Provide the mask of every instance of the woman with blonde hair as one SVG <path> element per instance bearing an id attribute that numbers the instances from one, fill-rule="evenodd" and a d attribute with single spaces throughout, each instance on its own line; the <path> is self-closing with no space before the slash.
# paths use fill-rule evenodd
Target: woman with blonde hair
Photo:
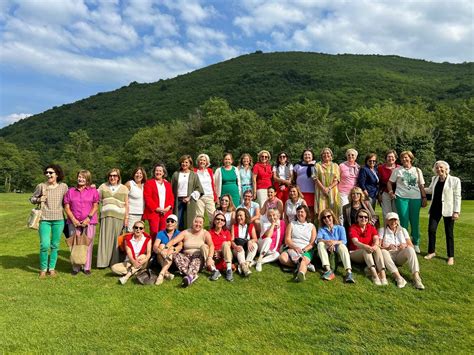
<path id="1" fill-rule="evenodd" d="M 261 150 L 258 154 L 258 162 L 254 165 L 253 170 L 254 199 L 256 199 L 262 209 L 264 203 L 267 199 L 267 190 L 272 184 L 272 167 L 270 163 L 271 156 L 268 150 Z"/>
<path id="2" fill-rule="evenodd" d="M 97 263 L 97 268 L 104 268 L 119 262 L 119 247 L 117 241 L 118 236 L 122 233 L 122 231 L 128 224 L 128 217 L 129 211 L 128 198 L 129 190 L 121 182 L 120 169 L 114 168 L 108 171 L 108 182 L 101 184 L 98 190 L 101 200 L 100 227 L 99 242 L 98 248 Z"/>
<path id="3" fill-rule="evenodd" d="M 244 196 L 244 193 L 248 190 L 253 191 L 253 181 L 252 174 L 253 160 L 251 155 L 247 153 L 243 153 L 240 158 L 239 173 L 241 185 L 241 196 Z"/>
<path id="4" fill-rule="evenodd" d="M 68 232 L 70 237 L 75 236 L 76 233 L 81 234 L 85 231 L 89 241 L 89 245 L 87 251 L 86 263 L 83 265 L 72 265 L 72 275 L 77 275 L 82 267 L 84 274 L 89 275 L 91 274 L 92 255 L 93 251 L 96 228 L 98 221 L 97 215 L 98 205 L 100 198 L 97 189 L 91 186 L 92 180 L 90 171 L 86 170 L 80 170 L 77 174 L 77 185 L 69 189 L 64 197 L 64 208 L 67 216 Z"/>
<path id="5" fill-rule="evenodd" d="M 321 161 L 316 163 L 315 165 L 313 178 L 315 182 L 315 212 L 317 216 L 323 210 L 327 208 L 333 209 L 332 210 L 339 219 L 340 209 L 340 200 L 338 186 L 340 179 L 340 172 L 339 165 L 332 162 L 333 158 L 333 151 L 327 147 L 322 149 L 321 154 Z"/>
<path id="6" fill-rule="evenodd" d="M 357 212 L 361 209 L 366 210 L 370 215 L 369 223 L 373 225 L 378 224 L 378 218 L 375 213 L 369 201 L 366 200 L 366 197 L 361 188 L 357 187 L 353 187 L 349 196 L 349 203 L 343 206 L 343 224 L 345 228 L 347 233 L 351 225 L 357 222 Z M 378 226 L 375 227 L 378 228 Z"/>
<path id="7" fill-rule="evenodd" d="M 443 216 L 446 239 L 446 246 L 448 258 L 447 262 L 449 266 L 454 264 L 454 237 L 453 233 L 454 227 L 454 223 L 459 217 L 461 209 L 461 182 L 459 178 L 450 175 L 450 171 L 449 164 L 444 161 L 437 161 L 432 169 L 437 176 L 433 176 L 430 186 L 424 191 L 433 196 L 429 212 L 428 237 L 429 235 L 428 253 L 424 258 L 430 260 L 435 256 L 436 232 L 441 217 Z"/>
<path id="8" fill-rule="evenodd" d="M 196 215 L 204 215 L 204 212 L 207 211 L 207 216 L 210 221 L 215 212 L 215 205 L 218 200 L 215 188 L 214 177 L 213 171 L 210 167 L 210 157 L 206 154 L 199 154 L 196 160 L 197 166 L 194 170 L 198 177 L 204 192 L 196 204 Z"/>

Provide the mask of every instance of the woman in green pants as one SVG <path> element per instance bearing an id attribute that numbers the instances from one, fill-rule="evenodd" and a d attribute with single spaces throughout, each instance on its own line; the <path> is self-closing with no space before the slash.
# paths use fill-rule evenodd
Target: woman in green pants
<path id="1" fill-rule="evenodd" d="M 41 204 L 41 220 L 39 226 L 40 248 L 40 278 L 45 278 L 48 272 L 51 277 L 55 277 L 57 274 L 55 270 L 57 259 L 60 240 L 64 227 L 63 200 L 64 196 L 68 190 L 68 186 L 61 182 L 64 177 L 64 173 L 59 165 L 51 164 L 45 168 L 44 172 L 46 179 L 46 183 L 40 183 L 36 188 L 30 200 L 33 204 Z"/>
<path id="2" fill-rule="evenodd" d="M 427 202 L 424 187 L 425 182 L 421 170 L 413 166 L 414 154 L 410 151 L 405 151 L 400 154 L 402 166 L 394 169 L 387 184 L 387 189 L 391 198 L 395 200 L 396 206 L 400 219 L 400 223 L 403 228 L 408 229 L 408 224 L 411 224 L 411 233 L 413 240 L 414 248 L 417 253 L 420 253 L 419 245 L 420 241 L 419 215 L 421 207 L 426 207 Z M 397 187 L 394 192 L 395 185 Z"/>

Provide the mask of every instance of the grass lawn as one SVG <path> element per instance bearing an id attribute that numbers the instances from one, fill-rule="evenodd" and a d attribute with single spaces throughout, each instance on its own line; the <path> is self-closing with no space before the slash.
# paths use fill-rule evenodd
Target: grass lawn
<path id="1" fill-rule="evenodd" d="M 211 284 L 204 273 L 190 289 L 181 289 L 179 277 L 160 286 L 142 286 L 133 282 L 121 286 L 109 270 L 94 270 L 91 277 L 70 275 L 69 252 L 63 239 L 57 269 L 60 274 L 57 279 L 38 280 L 39 244 L 38 232 L 25 228 L 30 205 L 25 194 L 0 194 L 0 348 L 2 352 L 99 352 L 179 352 L 244 353 L 387 352 L 472 353 L 474 344 L 473 331 L 473 293 L 474 201 L 463 201 L 461 220 L 455 224 L 455 240 L 456 264 L 452 267 L 446 266 L 444 228 L 440 225 L 437 250 L 439 257 L 429 261 L 420 258 L 421 275 L 427 290 L 417 291 L 410 283 L 400 291 L 392 281 L 388 287 L 376 287 L 363 275 L 362 267 L 354 269 L 357 283 L 353 285 L 343 284 L 341 274 L 331 282 L 320 281 L 319 273 L 309 273 L 307 283 L 297 284 L 291 281 L 291 275 L 280 271 L 277 266 L 265 265 L 262 273 L 253 273 L 249 279 L 237 278 L 232 284 L 222 279 Z M 427 251 L 427 209 L 422 211 L 422 252 Z M 405 265 L 401 270 L 406 279 L 411 278 Z"/>

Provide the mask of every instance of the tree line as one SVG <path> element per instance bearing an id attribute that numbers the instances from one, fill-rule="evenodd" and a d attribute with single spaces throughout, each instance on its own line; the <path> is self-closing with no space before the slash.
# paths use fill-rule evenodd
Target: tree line
<path id="1" fill-rule="evenodd" d="M 258 151 L 266 149 L 276 156 L 280 151 L 286 151 L 293 162 L 297 162 L 304 148 L 312 148 L 317 156 L 322 148 L 329 147 L 333 150 L 336 162 L 343 162 L 345 150 L 350 147 L 359 151 L 359 164 L 363 163 L 363 157 L 370 152 L 376 152 L 381 163 L 387 149 L 414 151 L 416 158 L 415 165 L 422 169 L 426 178 L 432 175 L 431 167 L 436 160 L 443 159 L 450 164 L 452 173 L 469 184 L 474 170 L 474 158 L 473 117 L 474 99 L 432 105 L 420 100 L 405 104 L 399 104 L 389 101 L 369 107 L 361 107 L 345 115 L 332 112 L 329 106 L 314 100 L 305 99 L 289 104 L 275 112 L 270 118 L 263 118 L 251 109 L 232 109 L 225 99 L 214 97 L 207 100 L 184 120 L 176 120 L 140 129 L 117 149 L 91 140 L 87 132 L 81 129 L 68 133 L 68 139 L 60 153 L 38 152 L 22 149 L 0 137 L 0 180 L 3 184 L 0 189 L 4 191 L 22 190 L 29 191 L 42 179 L 42 167 L 51 162 L 59 163 L 65 171 L 68 185 L 74 185 L 77 170 L 85 168 L 91 170 L 95 184 L 105 181 L 107 171 L 113 167 L 120 167 L 124 180 L 136 166 L 143 166 L 148 172 L 155 162 L 162 161 L 171 173 L 178 168 L 178 159 L 181 155 L 190 154 L 194 157 L 203 152 L 208 154 L 214 167 L 220 166 L 223 152 L 232 152 L 236 161 L 245 151 L 255 157 Z"/>

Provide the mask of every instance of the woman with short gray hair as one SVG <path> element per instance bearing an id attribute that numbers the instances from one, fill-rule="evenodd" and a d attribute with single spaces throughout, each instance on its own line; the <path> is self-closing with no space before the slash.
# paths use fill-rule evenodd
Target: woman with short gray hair
<path id="1" fill-rule="evenodd" d="M 436 240 L 436 231 L 441 217 L 443 217 L 445 229 L 447 250 L 448 259 L 447 261 L 448 265 L 454 265 L 454 237 L 453 233 L 454 227 L 454 223 L 459 217 L 461 206 L 461 183 L 459 178 L 450 175 L 450 168 L 448 163 L 444 161 L 437 161 L 434 165 L 433 170 L 436 175 L 432 177 L 431 185 L 425 189 L 425 193 L 432 194 L 432 200 L 429 212 L 429 217 L 428 234 L 429 238 L 428 253 L 424 258 L 429 260 L 436 256 L 435 250 Z"/>

